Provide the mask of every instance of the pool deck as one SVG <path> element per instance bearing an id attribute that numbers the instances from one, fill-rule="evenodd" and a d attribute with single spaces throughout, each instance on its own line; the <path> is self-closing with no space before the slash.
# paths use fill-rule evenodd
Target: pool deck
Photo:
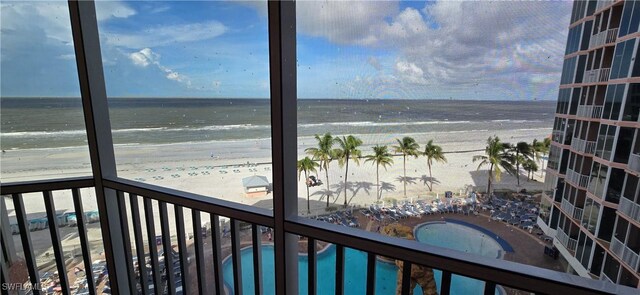
<path id="1" fill-rule="evenodd" d="M 428 215 L 403 219 L 398 222 L 408 226 L 415 227 L 423 223 L 435 221 L 442 221 L 460 223 L 497 235 L 503 240 L 510 245 L 512 251 L 506 251 L 507 250 L 501 242 L 506 252 L 502 259 L 525 264 L 558 271 L 563 271 L 560 262 L 544 254 L 544 248 L 552 244 L 541 241 L 535 234 L 531 234 L 527 231 L 510 225 L 504 222 L 491 220 L 489 216 L 481 213 L 477 216 L 451 213 Z M 360 223 L 363 227 L 375 232 L 379 226 L 384 226 L 385 224 L 370 220 L 366 217 L 359 214 L 358 218 Z"/>
<path id="2" fill-rule="evenodd" d="M 511 246 L 512 252 L 505 251 L 503 259 L 511 261 L 535 266 L 558 271 L 563 271 L 560 262 L 544 254 L 544 247 L 551 245 L 542 241 L 534 234 L 503 222 L 492 220 L 481 212 L 479 216 L 450 213 L 402 219 L 400 223 L 411 227 L 415 227 L 426 222 L 441 221 L 460 223 L 497 235 Z M 358 219 L 361 229 L 375 232 L 379 226 L 386 225 L 371 220 L 362 214 L 353 212 Z M 222 258 L 228 257 L 231 253 L 231 243 L 229 237 L 223 237 L 221 250 Z M 240 233 L 241 247 L 251 246 L 251 230 L 242 230 Z M 205 261 L 213 261 L 210 237 L 206 237 L 204 245 Z M 197 289 L 197 284 L 195 263 L 191 263 L 188 267 L 190 274 L 190 280 L 192 288 Z M 213 267 L 211 263 L 205 263 L 205 277 L 213 278 Z M 299 252 L 306 254 L 307 250 L 307 240 L 302 238 L 299 243 Z M 189 256 L 194 256 L 193 240 L 187 240 Z M 324 250 L 328 243 L 318 241 L 317 251 Z M 263 244 L 270 244 L 267 234 L 262 234 Z M 211 291 L 214 279 L 207 279 L 206 283 Z M 516 290 L 507 288 L 507 294 L 521 294 Z"/>

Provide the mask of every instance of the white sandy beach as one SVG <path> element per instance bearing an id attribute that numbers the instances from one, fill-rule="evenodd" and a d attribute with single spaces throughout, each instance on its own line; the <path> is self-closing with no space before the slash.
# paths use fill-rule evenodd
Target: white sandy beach
<path id="1" fill-rule="evenodd" d="M 242 186 L 242 178 L 253 175 L 264 175 L 272 182 L 270 150 L 270 140 L 206 142 L 158 145 L 118 145 L 115 149 L 119 176 L 159 186 L 172 188 L 250 205 L 257 203 L 262 207 L 271 207 L 272 194 L 261 198 L 247 197 Z M 433 193 L 429 193 L 423 179 L 429 176 L 425 158 L 407 158 L 407 199 L 422 199 L 433 198 L 449 190 L 457 193 L 469 184 L 483 191 L 487 182 L 486 169 L 477 170 L 477 163 L 472 163 L 472 157 L 483 153 L 483 151 L 448 153 L 454 151 L 484 150 L 486 139 L 495 133 L 470 131 L 464 132 L 405 134 L 375 134 L 357 135 L 365 142 L 361 149 L 364 155 L 370 153 L 372 145 L 378 144 L 392 146 L 396 138 L 412 135 L 421 146 L 431 139 L 445 150 L 448 163 L 444 164 L 437 163 L 431 168 L 436 181 Z M 56 178 L 89 175 L 90 169 L 87 148 L 51 149 L 12 150 L 2 154 L 2 181 L 7 182 L 48 178 Z M 375 166 L 362 162 L 358 165 L 350 164 L 347 197 L 351 205 L 366 205 L 376 202 L 376 189 Z M 404 200 L 403 185 L 399 179 L 402 175 L 402 157 L 394 157 L 395 164 L 386 170 L 381 168 L 380 180 L 384 187 L 381 198 Z M 335 161 L 330 164 L 329 179 L 334 197 L 329 200 L 335 206 L 340 206 L 344 201 L 343 185 L 344 171 Z M 503 141 L 510 142 L 540 140 L 549 135 L 552 129 L 533 129 L 496 133 Z M 501 181 L 495 184 L 495 188 L 541 190 L 542 184 L 540 173 L 536 173 L 536 181 L 527 181 L 524 170 L 521 175 L 521 187 L 516 187 L 516 177 L 504 174 Z M 326 204 L 326 185 L 310 188 L 312 204 L 312 215 L 324 213 Z M 45 212 L 41 194 L 30 194 L 23 196 L 28 213 Z M 69 191 L 56 192 L 55 206 L 57 210 L 74 210 Z M 84 190 L 84 207 L 86 211 L 97 210 L 94 191 Z M 299 212 L 306 215 L 306 188 L 302 178 L 299 182 Z M 305 157 L 304 149 L 315 145 L 315 138 L 299 138 L 298 158 Z M 174 210 L 169 206 L 170 232 L 175 236 Z M 185 216 L 186 232 L 192 234 L 191 216 L 187 212 Z M 90 232 L 90 240 L 100 240 L 100 233 L 98 229 Z M 156 232 L 160 233 L 158 211 L 155 207 L 156 223 Z M 13 204 L 7 198 L 7 206 L 12 216 Z M 239 166 L 248 163 L 261 163 L 255 167 Z M 39 231 L 31 235 L 48 235 L 48 231 Z M 326 184 L 324 171 L 317 176 Z M 203 216 L 203 223 L 209 218 Z"/>

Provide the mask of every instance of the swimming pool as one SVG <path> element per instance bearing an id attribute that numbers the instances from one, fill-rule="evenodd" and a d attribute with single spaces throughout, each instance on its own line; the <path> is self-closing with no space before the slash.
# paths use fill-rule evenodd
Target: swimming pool
<path id="1" fill-rule="evenodd" d="M 461 251 L 495 258 L 500 256 L 504 251 L 500 243 L 483 232 L 468 226 L 451 222 L 435 222 L 419 225 L 415 230 L 416 239 L 420 242 Z M 367 253 L 352 249 L 345 249 L 345 273 L 344 277 L 346 294 L 363 294 L 366 286 L 366 275 Z M 334 294 L 335 286 L 335 273 L 336 249 L 333 245 L 317 255 L 317 278 L 318 294 Z M 394 264 L 377 260 L 376 265 L 376 294 L 395 294 L 397 269 Z M 274 259 L 273 247 L 269 245 L 263 245 L 262 249 L 263 287 L 264 294 L 275 294 Z M 483 294 L 484 282 L 466 277 L 456 275 L 452 275 L 451 288 L 451 294 Z M 253 273 L 253 254 L 251 248 L 246 248 L 241 251 L 241 257 L 243 288 L 245 294 L 254 294 Z M 307 294 L 308 275 L 307 271 L 308 263 L 306 255 L 299 255 L 299 294 Z M 231 259 L 226 259 L 223 264 L 223 275 L 226 286 L 233 293 L 233 275 Z M 436 270 L 434 274 L 439 290 L 440 286 L 441 272 Z M 421 294 L 421 289 L 417 285 L 415 294 Z M 497 289 L 496 294 L 501 294 Z"/>

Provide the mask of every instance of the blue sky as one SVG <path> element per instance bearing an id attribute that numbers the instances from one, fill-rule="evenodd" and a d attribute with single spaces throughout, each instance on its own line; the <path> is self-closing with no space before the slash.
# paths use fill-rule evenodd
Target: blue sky
<path id="1" fill-rule="evenodd" d="M 385 1 L 366 2 L 303 1 L 298 3 L 298 92 L 300 98 L 362 98 L 544 100 L 556 100 L 571 7 L 571 2 L 472 2 L 468 1 L 408 2 Z M 267 98 L 269 94 L 268 49 L 266 2 L 180 1 L 97 1 L 97 11 L 108 96 L 143 97 L 180 97 Z M 65 1 L 24 3 L 3 1 L 1 5 L 0 64 L 0 95 L 5 96 L 79 96 L 68 12 Z"/>

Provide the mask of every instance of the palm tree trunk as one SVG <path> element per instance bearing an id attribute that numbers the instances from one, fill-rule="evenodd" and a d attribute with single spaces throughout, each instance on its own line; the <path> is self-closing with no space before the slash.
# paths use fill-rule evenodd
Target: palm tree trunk
<path id="1" fill-rule="evenodd" d="M 329 181 L 328 172 L 328 164 L 326 168 L 325 166 L 326 185 L 327 185 L 327 197 L 326 195 L 327 201 L 327 207 L 329 207 L 329 200 L 331 192 L 330 191 Z"/>
<path id="2" fill-rule="evenodd" d="M 428 162 L 429 173 L 430 181 L 430 185 L 429 189 L 431 193 L 432 192 L 433 186 L 433 180 L 431 168 L 431 164 L 429 163 Z"/>
<path id="3" fill-rule="evenodd" d="M 517 186 L 520 187 L 519 174 L 520 168 L 519 170 L 520 165 L 519 158 L 519 152 L 516 152 L 516 172 L 517 182 Z"/>
<path id="4" fill-rule="evenodd" d="M 344 183 L 344 206 L 346 209 L 347 205 L 347 184 L 348 170 L 349 156 L 347 153 L 346 162 L 345 176 Z"/>
<path id="5" fill-rule="evenodd" d="M 380 198 L 380 192 L 379 175 L 379 164 L 377 164 L 376 167 L 376 173 L 377 189 L 377 199 L 379 202 Z"/>
<path id="6" fill-rule="evenodd" d="M 491 185 L 492 175 L 494 164 L 491 164 L 490 168 L 488 172 L 489 176 L 488 178 L 487 193 L 489 195 L 489 199 L 490 201 L 492 196 L 491 189 Z"/>
<path id="7" fill-rule="evenodd" d="M 403 155 L 403 162 L 404 184 L 404 196 L 406 199 L 406 181 L 407 183 L 406 174 L 406 155 Z"/>
<path id="8" fill-rule="evenodd" d="M 310 197 L 309 190 L 309 186 L 307 183 L 306 187 L 307 195 L 307 211 L 309 215 L 310 213 Z M 305 184 L 308 179 L 308 173 L 306 170 L 305 172 Z"/>

